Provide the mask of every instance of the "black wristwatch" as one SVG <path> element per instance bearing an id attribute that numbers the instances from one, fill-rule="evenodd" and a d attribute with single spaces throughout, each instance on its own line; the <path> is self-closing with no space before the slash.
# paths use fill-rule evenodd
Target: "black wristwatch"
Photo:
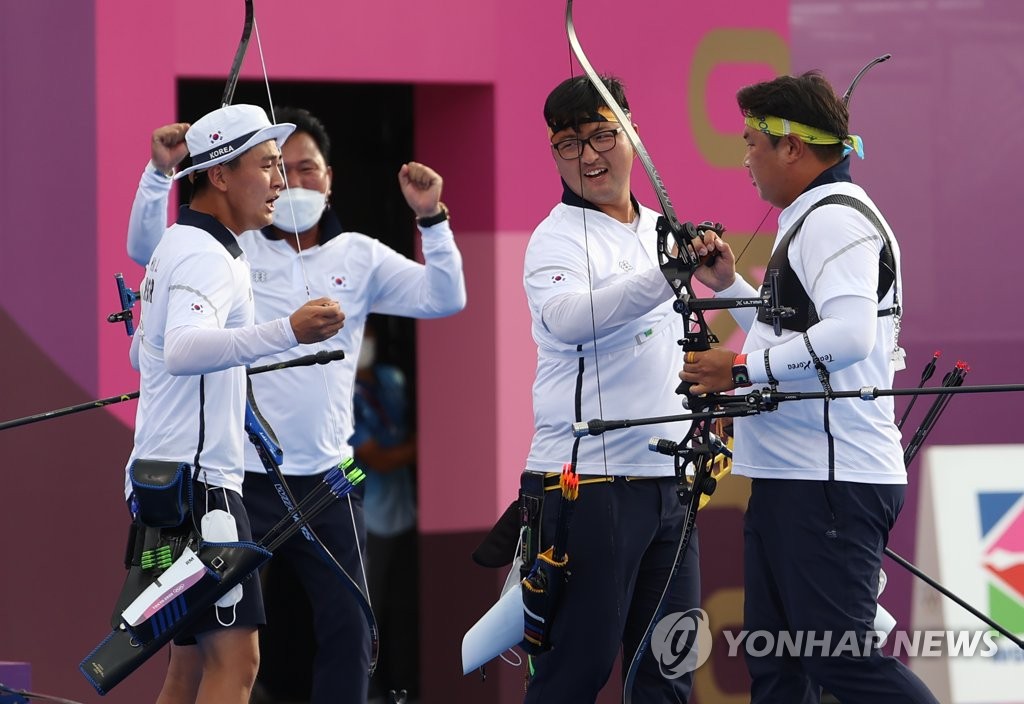
<path id="1" fill-rule="evenodd" d="M 431 227 L 436 225 L 449 219 L 449 211 L 447 207 L 444 203 L 439 201 L 440 212 L 431 216 L 417 218 L 417 225 L 421 227 Z"/>
<path id="2" fill-rule="evenodd" d="M 731 370 L 733 382 L 736 388 L 744 387 L 748 387 L 752 385 L 746 363 L 747 354 L 739 354 L 734 358 Z"/>

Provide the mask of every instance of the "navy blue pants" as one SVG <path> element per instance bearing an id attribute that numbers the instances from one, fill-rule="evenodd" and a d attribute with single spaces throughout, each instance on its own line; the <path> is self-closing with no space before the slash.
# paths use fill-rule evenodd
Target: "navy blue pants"
<path id="1" fill-rule="evenodd" d="M 745 520 L 745 585 L 744 628 L 749 634 L 766 630 L 777 642 L 779 633 L 787 632 L 794 643 L 799 632 L 812 633 L 818 642 L 830 631 L 830 646 L 799 649 L 797 655 L 789 648 L 775 649 L 764 655 L 766 640 L 762 638 L 743 649 L 752 679 L 751 703 L 818 704 L 822 687 L 845 704 L 938 703 L 922 682 L 901 663 L 872 647 L 866 655 L 864 645 L 873 624 L 883 550 L 903 503 L 905 486 L 818 481 L 754 479 Z M 853 632 L 858 652 L 839 647 L 846 632 Z"/>
<path id="2" fill-rule="evenodd" d="M 337 572 L 326 564 L 317 547 L 298 533 L 274 551 L 272 562 L 287 561 L 304 587 L 312 607 L 316 652 L 314 659 L 311 704 L 366 704 L 368 689 L 369 633 L 363 614 L 353 596 L 345 589 Z M 352 513 L 347 497 L 335 502 L 312 521 L 313 530 L 362 589 L 366 587 L 360 566 L 359 548 L 365 548 L 366 537 L 361 490 L 352 491 Z M 284 508 L 272 483 L 266 475 L 247 472 L 243 488 L 243 496 L 254 536 L 258 539 L 284 515 Z M 321 475 L 287 477 L 288 484 L 298 502 L 323 481 Z M 268 609 L 267 620 L 272 621 L 275 615 Z M 353 513 L 358 540 L 353 533 Z"/>
<path id="3" fill-rule="evenodd" d="M 608 679 L 621 647 L 623 654 L 623 674 L 634 656 L 668 578 L 683 526 L 684 510 L 675 494 L 676 479 L 670 478 L 629 481 L 617 477 L 615 482 L 581 485 L 567 543 L 570 576 L 551 629 L 552 650 L 535 658 L 535 674 L 528 686 L 524 702 L 564 704 L 594 702 Z M 692 672 L 674 679 L 664 678 L 648 647 L 637 676 L 631 700 L 637 704 L 687 702 L 692 683 Z M 685 558 L 676 575 L 664 613 L 668 615 L 699 607 L 699 560 L 696 530 Z M 560 493 L 550 490 L 545 497 L 542 526 L 542 544 L 548 548 L 554 532 Z"/>

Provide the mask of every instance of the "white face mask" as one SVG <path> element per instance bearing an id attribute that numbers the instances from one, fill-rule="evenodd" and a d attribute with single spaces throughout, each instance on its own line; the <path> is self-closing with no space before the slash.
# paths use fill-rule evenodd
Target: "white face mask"
<path id="1" fill-rule="evenodd" d="M 375 358 L 375 340 L 372 338 L 364 338 L 361 345 L 357 361 L 357 369 L 365 369 L 370 367 L 374 364 Z"/>
<path id="2" fill-rule="evenodd" d="M 273 216 L 273 226 L 293 234 L 306 232 L 316 225 L 321 217 L 326 206 L 326 194 L 319 191 L 294 187 L 282 191 L 275 205 Z"/>

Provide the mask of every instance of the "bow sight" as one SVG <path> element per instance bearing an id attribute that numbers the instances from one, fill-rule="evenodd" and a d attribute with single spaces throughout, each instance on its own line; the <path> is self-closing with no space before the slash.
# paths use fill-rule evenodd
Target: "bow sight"
<path id="1" fill-rule="evenodd" d="M 121 309 L 120 311 L 107 315 L 107 322 L 113 323 L 124 322 L 127 335 L 133 336 L 135 329 L 133 321 L 133 307 L 140 297 L 140 293 L 132 290 L 125 285 L 122 273 L 115 273 L 115 277 Z"/>

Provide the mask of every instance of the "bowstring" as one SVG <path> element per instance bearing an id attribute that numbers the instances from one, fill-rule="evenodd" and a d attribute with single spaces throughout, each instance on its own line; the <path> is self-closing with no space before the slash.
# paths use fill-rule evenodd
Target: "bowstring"
<path id="1" fill-rule="evenodd" d="M 764 215 L 752 234 L 748 239 L 740 253 L 734 259 L 734 264 L 739 262 L 739 261 L 745 253 L 753 241 L 755 236 L 759 233 L 761 228 L 774 208 L 774 206 L 769 206 Z"/>
<path id="2" fill-rule="evenodd" d="M 596 327 L 596 311 L 594 301 L 594 290 L 592 266 L 589 249 L 589 236 L 587 222 L 587 207 L 581 207 L 584 234 L 585 256 L 587 267 L 587 274 L 588 292 L 591 316 L 594 362 L 598 407 L 598 417 L 604 418 L 598 345 Z M 584 146 L 581 142 L 580 147 L 580 154 L 577 160 L 580 183 L 581 199 L 586 200 L 584 193 L 584 179 L 582 159 Z M 605 437 L 602 433 L 601 438 L 603 469 L 606 480 L 609 475 L 607 457 L 607 447 Z M 574 79 L 573 59 L 571 46 L 569 48 L 569 66 L 570 78 Z M 579 136 L 579 125 L 577 121 L 575 127 L 578 140 Z M 556 152 L 556 158 L 562 158 Z M 582 416 L 579 420 L 583 420 Z"/>
<path id="3" fill-rule="evenodd" d="M 587 223 L 587 207 L 581 207 L 584 235 L 585 255 L 587 267 L 587 278 L 591 317 L 594 361 L 598 408 L 598 417 L 604 418 L 603 405 L 600 376 L 600 368 L 596 327 L 596 311 L 594 301 L 593 277 L 589 247 L 589 233 Z M 614 559 L 616 548 L 614 521 L 610 495 L 606 503 L 608 535 Z M 606 482 L 609 478 L 606 437 L 603 433 L 600 437 L 603 473 Z M 580 194 L 582 199 L 586 200 L 584 196 L 584 179 L 582 159 L 585 145 L 581 143 L 579 156 L 577 160 L 580 183 Z M 567 48 L 570 79 L 575 79 L 573 48 L 570 44 Z M 617 591 L 615 601 L 617 623 L 622 623 L 623 604 Z M 577 139 L 580 137 L 578 120 L 575 126 Z M 556 158 L 561 158 L 556 149 Z M 640 217 L 639 207 L 636 216 Z"/>
<path id="4" fill-rule="evenodd" d="M 368 583 L 368 576 L 354 514 L 351 492 L 346 495 L 365 598 L 372 608 Z M 294 203 L 289 199 L 289 214 L 291 218 L 296 248 L 307 301 L 312 300 L 310 284 L 297 224 Z M 269 106 L 271 122 L 277 124 L 267 69 L 257 22 L 254 17 L 253 26 Z M 339 447 L 346 445 L 347 439 L 340 438 L 340 423 L 333 404 L 328 402 L 329 419 Z M 320 374 L 326 397 L 331 398 L 331 387 L 326 374 L 325 365 L 316 365 Z M 285 190 L 289 188 L 287 170 L 282 156 L 281 168 Z M 326 349 L 321 342 L 316 344 L 318 350 Z"/>

